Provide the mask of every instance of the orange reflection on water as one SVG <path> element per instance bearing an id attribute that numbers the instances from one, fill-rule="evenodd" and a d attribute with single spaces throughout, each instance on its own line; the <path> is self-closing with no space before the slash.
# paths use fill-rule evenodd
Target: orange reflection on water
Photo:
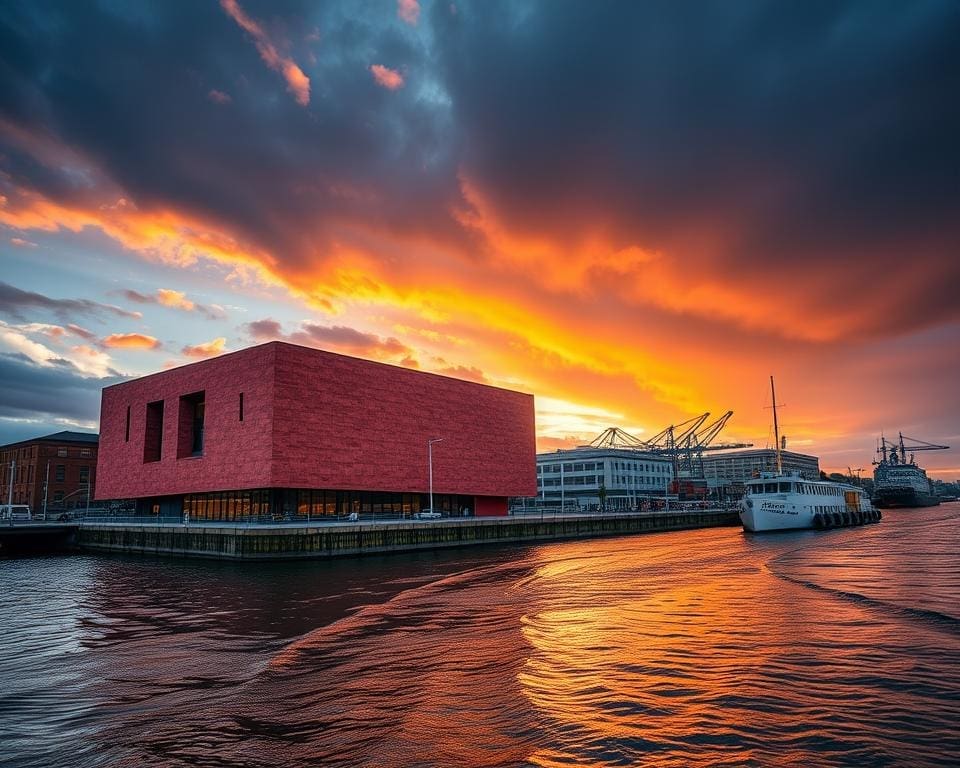
<path id="1" fill-rule="evenodd" d="M 612 750 L 641 755 L 649 749 L 661 755 L 661 764 L 717 764 L 718 755 L 736 765 L 756 759 L 748 732 L 762 731 L 813 740 L 824 731 L 830 703 L 845 702 L 857 710 L 870 695 L 868 686 L 842 680 L 852 661 L 876 640 L 876 629 L 855 604 L 830 604 L 826 636 L 821 606 L 808 599 L 789 600 L 790 594 L 803 588 L 780 580 L 749 560 L 749 551 L 728 559 L 691 557 L 689 535 L 642 539 L 608 540 L 579 545 L 591 550 L 579 563 L 550 561 L 538 570 L 532 586 L 539 599 L 523 618 L 522 632 L 533 650 L 518 677 L 526 697 L 553 731 L 571 736 L 581 752 L 578 764 L 606 765 Z M 571 756 L 553 748 L 536 751 L 529 760 L 543 766 L 569 765 Z M 763 764 L 801 765 L 804 753 L 785 748 L 773 759 L 766 754 Z M 596 762 L 583 763 L 583 752 L 590 755 L 595 744 Z M 832 647 L 826 659 L 814 649 L 824 644 Z M 782 697 L 787 686 L 789 706 L 773 703 Z M 557 554 L 549 546 L 541 552 L 547 561 Z M 714 744 L 714 751 L 703 751 L 703 743 Z"/>

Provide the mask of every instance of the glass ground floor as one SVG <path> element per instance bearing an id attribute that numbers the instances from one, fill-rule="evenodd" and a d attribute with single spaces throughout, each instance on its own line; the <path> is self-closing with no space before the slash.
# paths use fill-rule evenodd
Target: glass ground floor
<path id="1" fill-rule="evenodd" d="M 369 491 L 283 489 L 274 488 L 247 490 L 211 492 L 138 499 L 136 503 L 136 515 L 162 518 L 183 517 L 193 521 L 244 522 L 301 522 L 348 519 L 355 514 L 358 519 L 396 519 L 411 518 L 430 508 L 429 494 Z M 455 517 L 473 515 L 475 497 L 455 494 L 433 494 L 434 509 L 444 516 Z"/>

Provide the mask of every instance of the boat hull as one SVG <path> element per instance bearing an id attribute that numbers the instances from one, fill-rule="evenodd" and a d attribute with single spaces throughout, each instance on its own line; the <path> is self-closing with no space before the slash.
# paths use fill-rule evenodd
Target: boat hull
<path id="1" fill-rule="evenodd" d="M 813 513 L 803 509 L 787 509 L 785 505 L 779 505 L 779 508 L 766 508 L 741 506 L 740 517 L 744 530 L 751 532 L 760 532 L 803 529 L 813 528 Z"/>
<path id="2" fill-rule="evenodd" d="M 911 488 L 901 489 L 883 489 L 876 492 L 872 500 L 873 505 L 880 508 L 913 508 L 935 506 L 940 504 L 940 499 L 935 495 L 921 493 Z"/>

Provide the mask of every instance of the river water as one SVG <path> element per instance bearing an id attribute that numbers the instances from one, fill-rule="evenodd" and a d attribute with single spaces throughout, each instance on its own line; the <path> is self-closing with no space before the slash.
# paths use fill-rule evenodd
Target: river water
<path id="1" fill-rule="evenodd" d="M 624 766 L 896 766 L 957 765 L 960 755 L 960 504 L 929 509 L 888 511 L 879 526 L 751 537 L 732 527 L 524 547 L 491 548 L 323 562 L 254 564 L 75 556 L 0 561 L 0 764 L 12 766 Z"/>

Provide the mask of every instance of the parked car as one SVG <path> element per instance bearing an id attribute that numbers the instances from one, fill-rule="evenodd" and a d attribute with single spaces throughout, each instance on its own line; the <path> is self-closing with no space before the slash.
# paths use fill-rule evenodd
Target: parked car
<path id="1" fill-rule="evenodd" d="M 438 511 L 429 509 L 420 512 L 414 515 L 416 517 L 420 519 L 436 519 L 442 517 L 442 513 Z"/>
<path id="2" fill-rule="evenodd" d="M 30 521 L 32 517 L 29 505 L 13 505 L 5 504 L 0 506 L 0 520 L 13 521 Z"/>

